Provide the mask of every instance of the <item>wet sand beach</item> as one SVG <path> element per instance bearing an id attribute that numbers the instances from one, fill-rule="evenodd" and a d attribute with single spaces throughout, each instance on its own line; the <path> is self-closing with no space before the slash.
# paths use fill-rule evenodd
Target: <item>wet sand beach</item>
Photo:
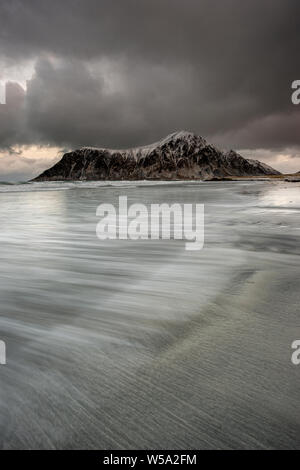
<path id="1" fill-rule="evenodd" d="M 7 365 L 0 367 L 0 446 L 4 449 L 152 449 L 294 449 L 300 446 L 300 404 L 299 400 L 300 368 L 291 363 L 291 343 L 300 337 L 300 184 L 280 181 L 188 182 L 40 183 L 0 186 L 0 209 L 1 219 L 0 244 L 1 269 L 0 276 L 0 337 L 7 345 Z M 103 201 L 117 205 L 119 195 L 127 195 L 129 203 L 197 203 L 205 205 L 205 245 L 202 251 L 187 251 L 182 240 L 99 240 L 96 236 L 96 208 Z"/>

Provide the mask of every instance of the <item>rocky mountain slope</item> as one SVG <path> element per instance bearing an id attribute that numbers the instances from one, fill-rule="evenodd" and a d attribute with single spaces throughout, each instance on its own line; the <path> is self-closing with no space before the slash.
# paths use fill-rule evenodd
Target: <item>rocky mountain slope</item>
<path id="1" fill-rule="evenodd" d="M 124 150 L 116 150 L 101 148 L 85 147 L 65 154 L 60 161 L 33 180 L 36 181 L 79 180 L 130 180 L 153 179 L 163 180 L 168 179 L 202 179 L 221 178 L 229 176 L 259 176 L 280 174 L 279 172 L 261 162 L 244 158 L 234 151 L 223 153 L 201 137 L 189 132 L 182 131 L 171 134 L 158 142 L 147 146 Z"/>

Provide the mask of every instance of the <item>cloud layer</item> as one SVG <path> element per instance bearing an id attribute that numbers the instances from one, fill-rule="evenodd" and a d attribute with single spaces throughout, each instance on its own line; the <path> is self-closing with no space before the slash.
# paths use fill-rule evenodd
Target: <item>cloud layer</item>
<path id="1" fill-rule="evenodd" d="M 291 104 L 291 83 L 300 77 L 299 48 L 300 4 L 298 0 L 158 0 L 66 0 L 62 1 L 28 0 L 2 0 L 0 6 L 0 50 L 1 80 L 10 79 L 9 71 L 17 67 L 20 72 L 19 82 L 29 78 L 28 71 L 34 69 L 23 113 L 8 116 L 0 112 L 0 148 L 5 149 L 19 145 L 49 145 L 57 147 L 76 147 L 82 145 L 99 145 L 122 147 L 148 143 L 177 129 L 188 129 L 206 137 L 223 147 L 241 149 L 264 149 L 270 152 L 281 152 L 286 148 L 298 149 L 300 145 L 300 108 Z"/>

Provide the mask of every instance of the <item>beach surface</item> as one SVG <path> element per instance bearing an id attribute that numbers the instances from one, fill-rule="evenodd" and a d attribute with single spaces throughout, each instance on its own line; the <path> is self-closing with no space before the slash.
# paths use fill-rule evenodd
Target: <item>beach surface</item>
<path id="1" fill-rule="evenodd" d="M 292 364 L 292 342 L 300 338 L 300 183 L 273 181 L 200 182 L 119 182 L 37 183 L 18 185 L 0 184 L 0 262 L 0 339 L 6 342 L 8 364 L 0 366 L 0 448 L 7 449 L 295 449 L 300 447 L 300 367 Z M 99 240 L 96 236 L 97 206 L 102 203 L 118 204 L 118 197 L 128 196 L 128 203 L 196 203 L 205 205 L 205 245 L 201 251 L 186 251 L 184 240 Z"/>

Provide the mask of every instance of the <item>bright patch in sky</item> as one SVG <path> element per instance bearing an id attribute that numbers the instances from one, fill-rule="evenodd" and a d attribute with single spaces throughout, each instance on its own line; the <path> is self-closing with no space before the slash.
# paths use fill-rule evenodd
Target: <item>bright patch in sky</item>
<path id="1" fill-rule="evenodd" d="M 45 146 L 15 146 L 10 152 L 6 150 L 0 151 L 0 173 L 2 181 L 24 181 L 33 178 L 52 165 L 59 161 L 62 156 L 61 149 L 57 147 Z"/>

